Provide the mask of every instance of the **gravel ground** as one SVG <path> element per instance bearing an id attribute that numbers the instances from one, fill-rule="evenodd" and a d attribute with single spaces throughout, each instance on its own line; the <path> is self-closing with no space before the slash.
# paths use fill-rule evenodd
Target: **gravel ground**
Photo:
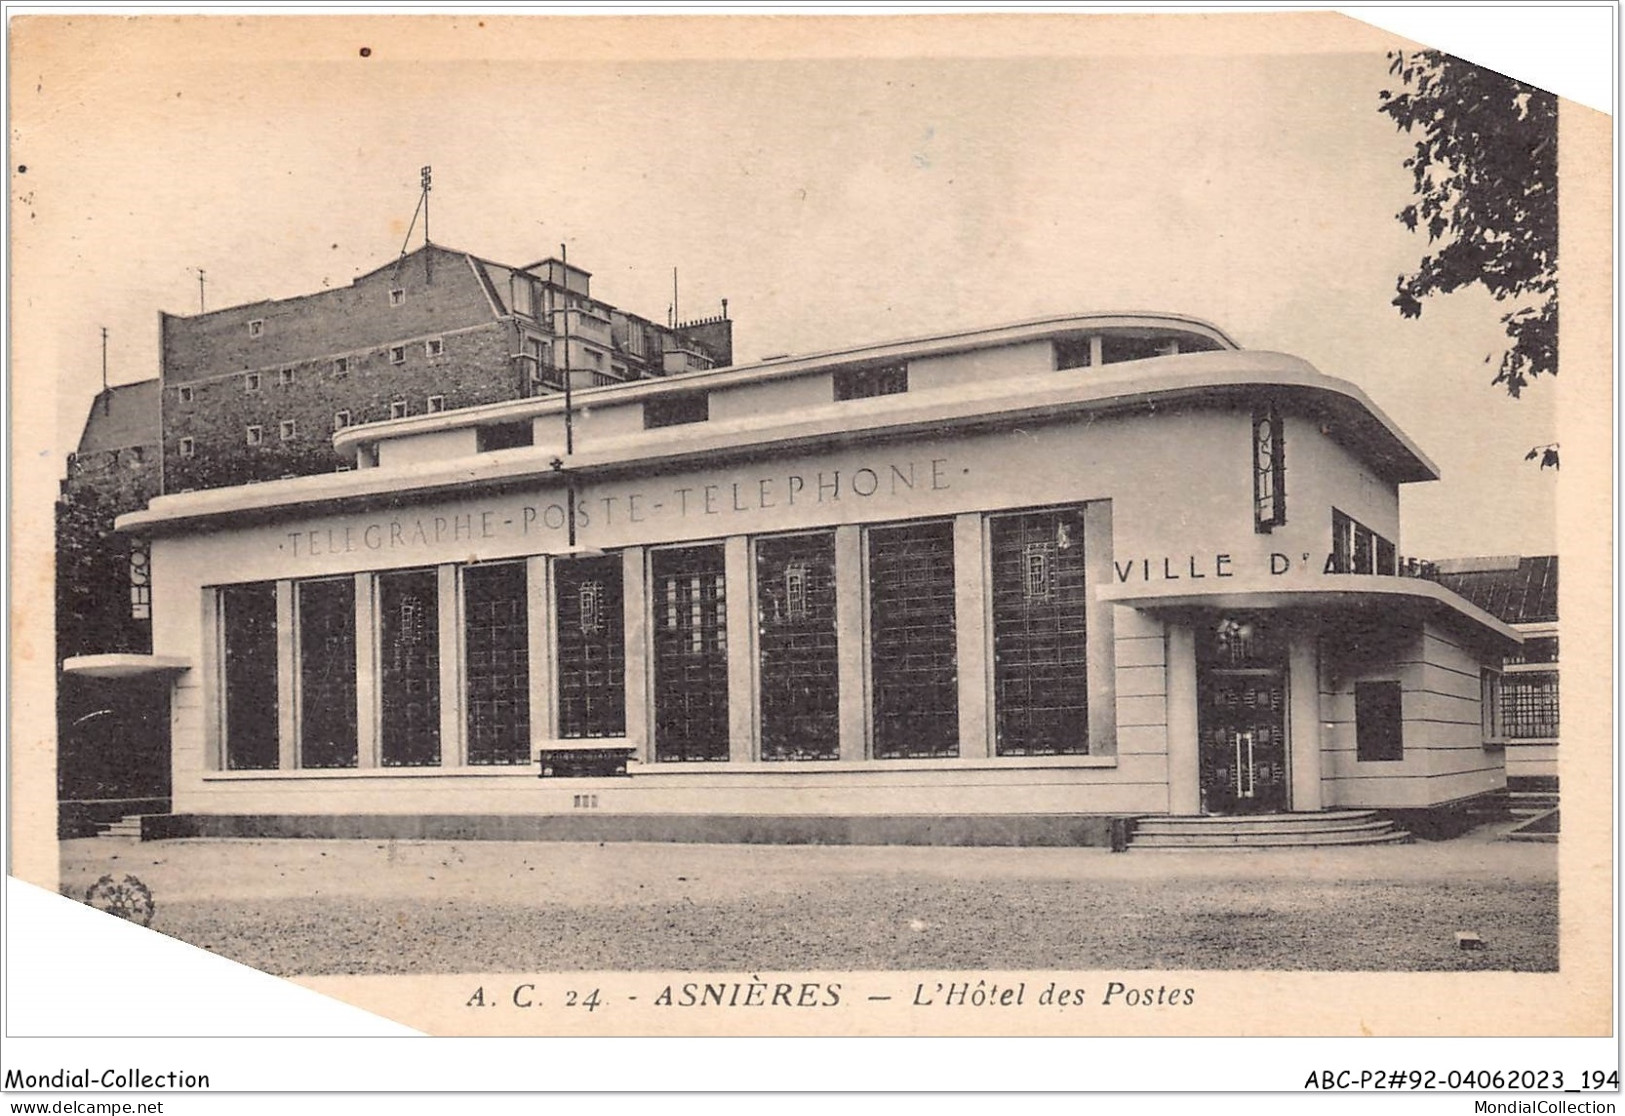
<path id="1" fill-rule="evenodd" d="M 134 874 L 151 888 L 157 905 L 152 928 L 276 975 L 604 970 L 1091 969 L 1503 970 L 1554 971 L 1558 963 L 1556 846 L 1498 842 L 1483 832 L 1444 842 L 1363 849 L 1111 854 L 1097 849 L 982 849 L 468 842 L 280 841 L 185 840 L 148 843 L 101 838 L 63 843 L 62 891 L 79 898 L 101 874 Z M 1479 931 L 1488 948 L 1469 952 L 1455 948 L 1457 930 Z"/>

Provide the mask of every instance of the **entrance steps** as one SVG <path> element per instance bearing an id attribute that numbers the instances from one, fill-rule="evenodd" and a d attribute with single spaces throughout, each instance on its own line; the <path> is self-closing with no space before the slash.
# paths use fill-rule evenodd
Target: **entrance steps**
<path id="1" fill-rule="evenodd" d="M 1128 847 L 1135 849 L 1287 848 L 1410 843 L 1411 835 L 1370 810 L 1343 810 L 1314 813 L 1224 816 L 1157 816 L 1140 818 Z"/>
<path id="2" fill-rule="evenodd" d="M 1532 818 L 1558 808 L 1559 798 L 1556 791 L 1509 791 L 1505 795 L 1504 801 L 1508 810 L 1513 817 L 1522 818 Z"/>
<path id="3" fill-rule="evenodd" d="M 141 824 L 142 814 L 133 814 L 124 816 L 109 824 L 99 832 L 97 836 L 140 840 L 142 833 Z"/>

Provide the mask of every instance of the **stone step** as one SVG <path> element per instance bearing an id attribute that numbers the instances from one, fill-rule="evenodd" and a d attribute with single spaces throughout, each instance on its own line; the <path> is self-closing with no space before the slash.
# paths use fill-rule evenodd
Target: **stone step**
<path id="1" fill-rule="evenodd" d="M 1146 820 L 1139 823 L 1135 831 L 1136 835 L 1272 835 L 1370 831 L 1390 828 L 1390 822 L 1369 815 L 1361 818 L 1328 821 L 1315 819 L 1281 820 L 1243 825 L 1216 825 L 1190 826 L 1162 819 Z"/>
<path id="2" fill-rule="evenodd" d="M 1312 822 L 1366 820 L 1377 816 L 1375 810 L 1332 810 L 1316 812 L 1292 813 L 1214 815 L 1146 815 L 1141 823 L 1158 822 L 1170 822 L 1192 826 L 1214 826 L 1219 827 L 1287 821 Z"/>
<path id="3" fill-rule="evenodd" d="M 126 838 L 140 838 L 142 834 L 141 823 L 141 815 L 128 815 L 105 826 L 97 835 L 103 837 Z"/>
<path id="4" fill-rule="evenodd" d="M 1217 834 L 1135 837 L 1130 844 L 1130 850 L 1161 851 L 1174 851 L 1198 849 L 1224 849 L 1299 848 L 1338 846 L 1361 846 L 1411 843 L 1413 837 L 1407 832 L 1388 828 L 1380 831 L 1273 834 Z"/>

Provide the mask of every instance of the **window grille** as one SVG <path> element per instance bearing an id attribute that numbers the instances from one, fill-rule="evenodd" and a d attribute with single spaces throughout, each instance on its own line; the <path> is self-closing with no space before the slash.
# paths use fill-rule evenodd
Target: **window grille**
<path id="1" fill-rule="evenodd" d="M 1086 754 L 1088 750 L 1087 713 L 1087 603 L 1081 508 L 992 517 L 989 524 L 992 571 L 992 610 L 997 753 L 1001 755 Z"/>
<path id="2" fill-rule="evenodd" d="M 656 550 L 651 554 L 652 596 L 656 609 L 654 633 L 655 759 L 659 762 L 707 760 L 720 761 L 729 757 L 728 669 L 723 547 L 711 546 Z"/>
<path id="3" fill-rule="evenodd" d="M 224 701 L 224 767 L 229 770 L 270 770 L 279 767 L 276 586 L 270 582 L 223 587 L 218 594 L 222 657 L 222 685 Z"/>
<path id="4" fill-rule="evenodd" d="M 380 665 L 380 716 L 381 762 L 385 766 L 434 766 L 440 764 L 440 707 L 438 607 L 438 572 L 432 569 L 378 574 Z"/>
<path id="5" fill-rule="evenodd" d="M 958 704 L 952 523 L 933 522 L 869 530 L 869 558 L 874 755 L 877 759 L 958 756 Z"/>
<path id="6" fill-rule="evenodd" d="M 306 768 L 348 768 L 357 766 L 357 713 L 354 579 L 344 578 L 304 582 L 297 586 L 300 694 L 299 715 L 300 766 Z"/>
<path id="7" fill-rule="evenodd" d="M 473 765 L 526 764 L 530 759 L 530 728 L 527 587 L 526 569 L 522 563 L 509 563 L 469 566 L 463 572 L 465 607 L 465 662 L 468 711 L 468 764 Z"/>
<path id="8" fill-rule="evenodd" d="M 839 711 L 833 532 L 826 532 L 761 539 L 756 544 L 759 676 L 760 688 L 761 756 L 764 761 L 839 759 Z"/>
<path id="9" fill-rule="evenodd" d="M 555 564 L 555 613 L 557 624 L 559 734 L 564 738 L 619 737 L 625 735 L 625 656 L 621 562 L 618 556 L 561 560 Z"/>
<path id="10" fill-rule="evenodd" d="M 1559 677 L 1556 671 L 1506 673 L 1502 680 L 1502 712 L 1505 734 L 1508 739 L 1556 739 L 1559 734 Z"/>

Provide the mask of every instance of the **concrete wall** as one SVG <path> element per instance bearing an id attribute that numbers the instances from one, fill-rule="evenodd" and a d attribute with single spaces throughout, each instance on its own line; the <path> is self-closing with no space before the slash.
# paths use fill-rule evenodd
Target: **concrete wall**
<path id="1" fill-rule="evenodd" d="M 1358 637 L 1336 632 L 1323 634 L 1321 691 L 1323 788 L 1329 806 L 1402 808 L 1435 805 L 1503 787 L 1507 773 L 1503 748 L 1485 746 L 1482 725 L 1480 669 L 1493 663 L 1450 628 L 1429 619 L 1409 629 L 1395 628 L 1384 633 L 1367 630 Z M 1396 761 L 1360 761 L 1356 753 L 1355 684 L 1365 681 L 1399 681 L 1402 695 L 1403 758 Z"/>

